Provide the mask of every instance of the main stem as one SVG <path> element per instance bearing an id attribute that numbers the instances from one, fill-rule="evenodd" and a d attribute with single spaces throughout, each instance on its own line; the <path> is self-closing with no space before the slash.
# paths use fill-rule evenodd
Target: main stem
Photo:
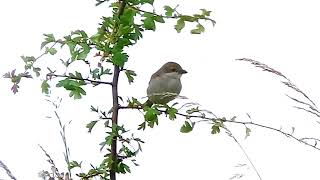
<path id="1" fill-rule="evenodd" d="M 112 84 L 112 91 L 113 105 L 112 122 L 112 126 L 117 126 L 118 122 L 119 103 L 118 100 L 118 83 L 120 71 L 119 67 L 116 65 L 114 65 L 113 79 Z M 116 135 L 112 141 L 111 148 L 111 153 L 113 164 L 111 169 L 110 170 L 110 180 L 116 180 L 116 167 L 118 163 L 117 152 L 117 138 Z M 118 13 L 119 18 L 123 13 L 125 8 L 126 2 L 126 0 L 119 0 L 120 4 L 121 2 Z"/>
<path id="2" fill-rule="evenodd" d="M 112 126 L 117 126 L 118 122 L 119 103 L 118 102 L 118 83 L 119 75 L 120 71 L 118 66 L 115 65 L 114 68 L 114 73 L 112 85 L 113 106 L 112 122 Z M 113 165 L 110 171 L 110 180 L 116 180 L 116 173 L 117 157 L 117 138 L 116 135 L 112 141 L 111 148 L 111 153 L 113 164 Z"/>

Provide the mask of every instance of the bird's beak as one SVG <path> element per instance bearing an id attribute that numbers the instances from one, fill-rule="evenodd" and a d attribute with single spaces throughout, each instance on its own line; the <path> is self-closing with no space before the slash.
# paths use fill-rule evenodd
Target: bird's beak
<path id="1" fill-rule="evenodd" d="M 178 71 L 180 72 L 178 73 L 182 74 L 186 74 L 188 72 L 186 70 L 182 69 Z"/>

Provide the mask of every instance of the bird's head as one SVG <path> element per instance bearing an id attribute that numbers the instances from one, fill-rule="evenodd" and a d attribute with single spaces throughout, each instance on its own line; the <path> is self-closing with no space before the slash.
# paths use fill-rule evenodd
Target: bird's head
<path id="1" fill-rule="evenodd" d="M 166 74 L 164 75 L 169 76 L 175 78 L 179 78 L 183 75 L 181 74 L 186 74 L 187 72 L 186 70 L 182 69 L 182 68 L 178 63 L 174 62 L 168 62 L 166 63 L 158 70 L 159 74 Z"/>

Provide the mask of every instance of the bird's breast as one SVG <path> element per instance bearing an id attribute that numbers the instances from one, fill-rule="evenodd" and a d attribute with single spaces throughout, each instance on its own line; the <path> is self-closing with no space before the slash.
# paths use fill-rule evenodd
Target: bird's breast
<path id="1" fill-rule="evenodd" d="M 165 76 L 166 77 L 158 77 L 150 80 L 149 86 L 147 90 L 147 94 L 149 95 L 155 93 L 164 93 L 166 92 L 179 94 L 181 90 L 182 86 L 181 83 L 180 78 L 173 78 Z"/>

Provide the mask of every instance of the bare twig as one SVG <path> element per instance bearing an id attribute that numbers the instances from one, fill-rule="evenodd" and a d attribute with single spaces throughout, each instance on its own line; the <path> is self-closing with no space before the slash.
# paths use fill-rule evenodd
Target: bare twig
<path id="1" fill-rule="evenodd" d="M 228 128 L 224 127 L 224 128 L 229 136 L 235 141 L 240 148 L 242 152 L 243 152 L 247 159 L 250 163 L 256 173 L 260 180 L 262 180 L 262 178 L 255 166 L 252 161 L 248 154 L 247 154 L 245 150 L 240 143 Z"/>
<path id="2" fill-rule="evenodd" d="M 38 145 L 43 152 L 44 152 L 48 159 L 48 161 L 52 166 L 53 173 L 60 179 L 63 179 L 63 175 L 62 177 L 61 174 L 60 174 L 58 169 L 53 160 L 51 157 L 41 145 Z"/>
<path id="3" fill-rule="evenodd" d="M 10 169 L 0 160 L 0 168 L 4 169 L 9 177 L 14 180 L 16 180 L 15 176 L 11 173 Z"/>
<path id="4" fill-rule="evenodd" d="M 318 117 L 320 117 L 320 115 L 319 114 L 315 112 L 302 107 L 294 106 L 293 107 L 300 110 L 303 110 L 309 113 L 316 115 Z"/>

